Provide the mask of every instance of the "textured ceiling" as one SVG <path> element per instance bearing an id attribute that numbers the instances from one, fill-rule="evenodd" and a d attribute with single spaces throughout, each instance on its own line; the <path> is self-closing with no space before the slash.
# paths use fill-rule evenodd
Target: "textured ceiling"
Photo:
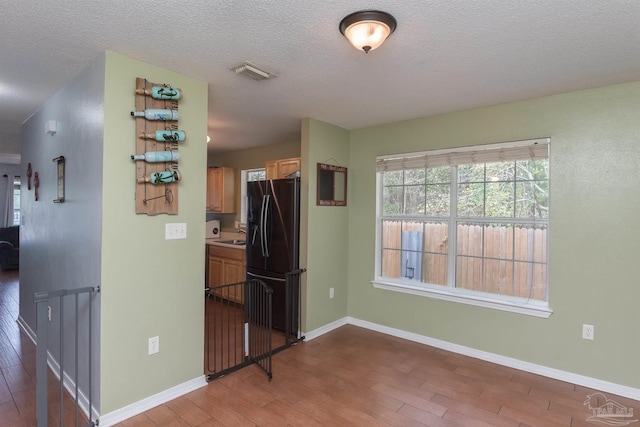
<path id="1" fill-rule="evenodd" d="M 107 49 L 209 82 L 209 150 L 227 150 L 300 139 L 300 118 L 312 117 L 350 129 L 469 108 L 630 81 L 640 80 L 640 0 L 552 0 L 518 1 L 501 0 L 331 1 L 275 0 L 254 1 L 212 0 L 170 1 L 124 0 L 0 0 L 0 153 L 19 153 L 20 124 L 53 94 L 71 80 L 102 51 Z M 372 8 L 387 11 L 396 17 L 399 27 L 383 46 L 367 55 L 352 48 L 337 29 L 341 18 L 353 11 Z M 275 79 L 259 82 L 236 76 L 229 68 L 246 60 L 278 75 Z"/>

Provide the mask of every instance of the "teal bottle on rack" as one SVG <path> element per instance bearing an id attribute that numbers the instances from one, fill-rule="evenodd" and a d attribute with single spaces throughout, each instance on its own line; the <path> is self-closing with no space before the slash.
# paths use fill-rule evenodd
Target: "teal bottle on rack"
<path id="1" fill-rule="evenodd" d="M 150 163 L 159 162 L 174 162 L 179 160 L 180 156 L 179 152 L 175 151 L 153 151 L 149 152 L 145 152 L 144 154 L 136 155 L 131 155 L 131 160 L 143 160 Z"/>
<path id="2" fill-rule="evenodd" d="M 143 111 L 132 111 L 130 116 L 137 117 L 143 117 L 149 120 L 174 121 L 178 120 L 179 116 L 178 110 L 170 109 L 147 109 Z"/>
<path id="3" fill-rule="evenodd" d="M 186 135 L 185 131 L 179 130 L 156 130 L 155 133 L 141 133 L 139 137 L 146 139 L 153 139 L 157 141 L 164 142 L 180 142 L 186 140 Z"/>
<path id="4" fill-rule="evenodd" d="M 168 184 L 170 183 L 179 181 L 180 177 L 178 170 L 166 170 L 164 171 L 151 173 L 149 176 L 138 178 L 138 183 L 164 184 Z"/>
<path id="5" fill-rule="evenodd" d="M 165 86 L 153 86 L 151 90 L 147 89 L 135 89 L 135 94 L 141 94 L 150 96 L 156 99 L 180 99 L 182 95 L 181 89 L 175 89 L 167 85 Z"/>

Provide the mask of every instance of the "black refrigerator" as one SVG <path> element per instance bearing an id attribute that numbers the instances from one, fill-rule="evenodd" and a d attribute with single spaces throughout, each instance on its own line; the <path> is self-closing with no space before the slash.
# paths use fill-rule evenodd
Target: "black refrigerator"
<path id="1" fill-rule="evenodd" d="M 289 295 L 287 295 L 286 274 L 299 269 L 299 231 L 300 209 L 300 177 L 262 181 L 247 182 L 247 240 L 246 249 L 247 279 L 260 279 L 273 289 L 272 306 L 272 328 L 291 334 L 297 333 L 298 325 L 299 283 L 289 283 Z M 287 318 L 292 319 L 287 326 Z"/>

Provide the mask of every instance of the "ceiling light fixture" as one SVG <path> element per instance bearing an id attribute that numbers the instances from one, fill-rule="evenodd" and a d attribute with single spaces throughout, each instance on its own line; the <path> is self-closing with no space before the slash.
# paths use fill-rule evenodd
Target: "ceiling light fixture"
<path id="1" fill-rule="evenodd" d="M 341 20 L 339 27 L 340 31 L 357 49 L 362 50 L 366 53 L 379 47 L 394 31 L 397 25 L 396 19 L 391 15 L 385 12 L 374 10 L 365 10 L 349 14 Z"/>

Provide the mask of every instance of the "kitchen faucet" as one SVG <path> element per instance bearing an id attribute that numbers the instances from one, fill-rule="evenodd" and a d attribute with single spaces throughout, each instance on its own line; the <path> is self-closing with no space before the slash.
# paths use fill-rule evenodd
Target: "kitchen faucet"
<path id="1" fill-rule="evenodd" d="M 242 233 L 247 234 L 246 229 L 238 228 L 235 230 L 239 233 Z"/>

